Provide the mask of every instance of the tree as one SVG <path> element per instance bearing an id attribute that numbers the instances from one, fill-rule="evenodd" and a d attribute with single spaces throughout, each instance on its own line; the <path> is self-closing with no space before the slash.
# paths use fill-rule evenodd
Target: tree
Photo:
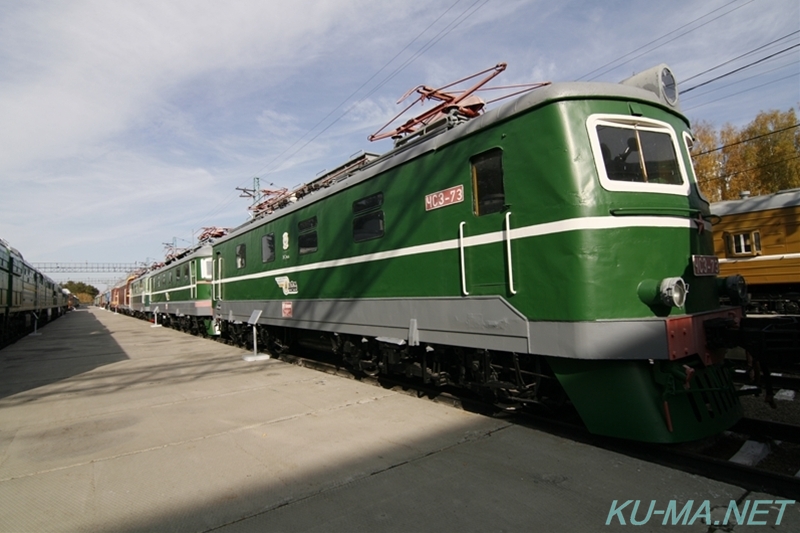
<path id="1" fill-rule="evenodd" d="M 68 290 L 77 296 L 83 301 L 80 297 L 80 295 L 84 294 L 89 296 L 88 301 L 92 301 L 94 297 L 98 295 L 100 291 L 96 288 L 83 282 L 78 282 L 68 281 L 60 285 Z"/>
<path id="2" fill-rule="evenodd" d="M 747 161 L 755 169 L 757 186 L 755 194 L 766 194 L 800 186 L 800 160 L 798 156 L 800 145 L 800 134 L 797 127 L 797 119 L 793 108 L 784 113 L 773 111 L 760 113 L 753 122 L 743 130 L 743 137 L 753 140 L 746 144 Z"/>
<path id="3" fill-rule="evenodd" d="M 717 133 L 708 123 L 699 123 L 695 128 L 695 143 L 691 153 L 700 190 L 712 201 L 738 199 L 741 192 L 748 191 L 753 195 L 769 194 L 786 189 L 800 187 L 800 131 L 794 108 L 784 112 L 774 110 L 762 112 L 748 125 L 739 129 L 727 124 Z"/>
<path id="4" fill-rule="evenodd" d="M 694 158 L 693 164 L 696 177 L 702 192 L 712 202 L 719 201 L 723 196 L 724 180 L 719 179 L 722 171 L 721 154 L 716 148 L 719 144 L 718 135 L 711 124 L 703 121 L 694 125 L 693 129 L 694 141 L 692 148 L 692 154 L 701 154 L 702 156 Z"/>

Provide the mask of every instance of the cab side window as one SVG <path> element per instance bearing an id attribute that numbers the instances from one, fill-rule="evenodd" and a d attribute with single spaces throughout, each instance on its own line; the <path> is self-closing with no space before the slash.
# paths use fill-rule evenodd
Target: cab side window
<path id="1" fill-rule="evenodd" d="M 246 265 L 246 244 L 240 244 L 236 246 L 235 252 L 236 260 L 236 265 L 238 269 L 243 269 Z"/>
<path id="2" fill-rule="evenodd" d="M 362 242 L 382 237 L 385 231 L 384 222 L 384 213 L 380 208 L 383 203 L 383 193 L 380 192 L 353 202 L 353 211 L 354 215 L 353 224 L 353 238 L 354 242 Z"/>
<path id="3" fill-rule="evenodd" d="M 298 223 L 298 229 L 300 233 L 298 236 L 299 255 L 303 255 L 316 252 L 318 248 L 318 240 L 316 228 L 317 226 L 317 217 L 315 216 Z"/>
<path id="4" fill-rule="evenodd" d="M 505 199 L 503 178 L 502 149 L 493 149 L 470 158 L 473 186 L 473 208 L 476 215 L 481 216 L 503 211 L 505 207 Z"/>
<path id="5" fill-rule="evenodd" d="M 274 233 L 269 233 L 269 234 L 262 236 L 262 262 L 264 263 L 273 262 L 275 259 L 275 252 Z"/>

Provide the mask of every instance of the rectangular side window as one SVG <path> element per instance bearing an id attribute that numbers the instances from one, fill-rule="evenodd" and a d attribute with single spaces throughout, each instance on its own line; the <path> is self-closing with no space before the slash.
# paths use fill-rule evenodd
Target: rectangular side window
<path id="1" fill-rule="evenodd" d="M 303 255 L 315 252 L 318 250 L 318 238 L 316 229 L 317 225 L 317 217 L 315 216 L 298 223 L 298 230 L 301 232 L 298 237 L 298 251 L 299 255 Z"/>
<path id="2" fill-rule="evenodd" d="M 302 232 L 316 228 L 317 224 L 317 217 L 315 216 L 308 219 L 302 221 L 298 223 L 298 231 Z"/>
<path id="3" fill-rule="evenodd" d="M 274 233 L 269 233 L 269 234 L 262 236 L 262 262 L 265 263 L 271 262 L 275 260 L 275 254 Z"/>
<path id="4" fill-rule="evenodd" d="M 302 255 L 310 253 L 317 252 L 318 247 L 317 231 L 313 231 L 304 234 L 300 234 L 298 237 L 299 254 Z"/>
<path id="5" fill-rule="evenodd" d="M 236 267 L 239 269 L 244 268 L 246 264 L 246 245 L 244 244 L 237 245 L 235 250 L 236 260 Z"/>
<path id="6" fill-rule="evenodd" d="M 353 221 L 353 238 L 355 242 L 361 242 L 382 237 L 384 234 L 384 212 L 380 210 L 356 217 Z"/>
<path id="7" fill-rule="evenodd" d="M 475 214 L 479 216 L 503 211 L 505 204 L 505 200 L 503 179 L 502 150 L 494 149 L 473 157 L 470 161 L 471 163 L 473 190 L 473 205 Z"/>
<path id="8" fill-rule="evenodd" d="M 352 205 L 353 213 L 357 215 L 353 221 L 353 238 L 356 243 L 370 240 L 382 237 L 385 231 L 383 211 L 378 209 L 383 205 L 384 198 L 383 193 L 379 192 L 355 201 Z"/>
<path id="9" fill-rule="evenodd" d="M 363 212 L 380 207 L 383 203 L 383 193 L 379 192 L 370 196 L 357 200 L 352 205 L 354 214 Z"/>

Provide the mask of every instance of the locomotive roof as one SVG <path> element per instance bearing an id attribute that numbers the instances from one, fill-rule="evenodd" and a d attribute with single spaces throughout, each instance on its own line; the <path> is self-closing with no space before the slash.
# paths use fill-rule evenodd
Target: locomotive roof
<path id="1" fill-rule="evenodd" d="M 173 267 L 183 264 L 199 256 L 204 257 L 210 256 L 212 248 L 210 242 L 204 242 L 191 249 L 185 251 L 175 257 L 170 259 L 166 262 L 157 266 L 151 268 L 135 277 L 138 278 L 158 273 L 162 270 L 166 270 Z"/>
<path id="2" fill-rule="evenodd" d="M 558 101 L 581 99 L 607 99 L 645 102 L 682 116 L 678 105 L 670 106 L 653 91 L 625 83 L 583 82 L 557 82 L 536 89 L 500 106 L 487 111 L 478 117 L 449 127 L 444 126 L 419 137 L 405 139 L 394 148 L 358 170 L 333 182 L 326 188 L 309 193 L 292 203 L 269 214 L 259 216 L 244 223 L 216 242 L 221 243 L 324 198 L 342 189 L 354 185 L 430 151 L 434 151 L 461 138 L 545 104 Z"/>
<path id="3" fill-rule="evenodd" d="M 772 194 L 745 198 L 738 200 L 723 201 L 711 204 L 711 213 L 718 216 L 762 211 L 794 206 L 800 206 L 800 188 L 780 191 Z"/>

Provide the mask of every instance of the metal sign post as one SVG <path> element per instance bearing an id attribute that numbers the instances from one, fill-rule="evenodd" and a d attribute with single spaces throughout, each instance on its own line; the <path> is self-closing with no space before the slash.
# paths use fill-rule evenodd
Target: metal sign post
<path id="1" fill-rule="evenodd" d="M 150 326 L 152 327 L 151 328 L 163 327 L 158 323 L 158 316 L 159 308 L 157 305 L 154 310 L 154 324 Z"/>
<path id="2" fill-rule="evenodd" d="M 245 356 L 242 358 L 246 361 L 254 361 L 270 359 L 271 355 L 267 353 L 263 354 L 259 354 L 257 345 L 258 341 L 257 327 L 256 326 L 263 310 L 253 310 L 247 324 L 249 324 L 253 327 L 253 356 Z"/>
<path id="3" fill-rule="evenodd" d="M 31 314 L 33 315 L 34 319 L 34 332 L 28 335 L 31 336 L 37 336 L 41 335 L 38 331 L 38 316 L 37 314 L 32 312 Z"/>

